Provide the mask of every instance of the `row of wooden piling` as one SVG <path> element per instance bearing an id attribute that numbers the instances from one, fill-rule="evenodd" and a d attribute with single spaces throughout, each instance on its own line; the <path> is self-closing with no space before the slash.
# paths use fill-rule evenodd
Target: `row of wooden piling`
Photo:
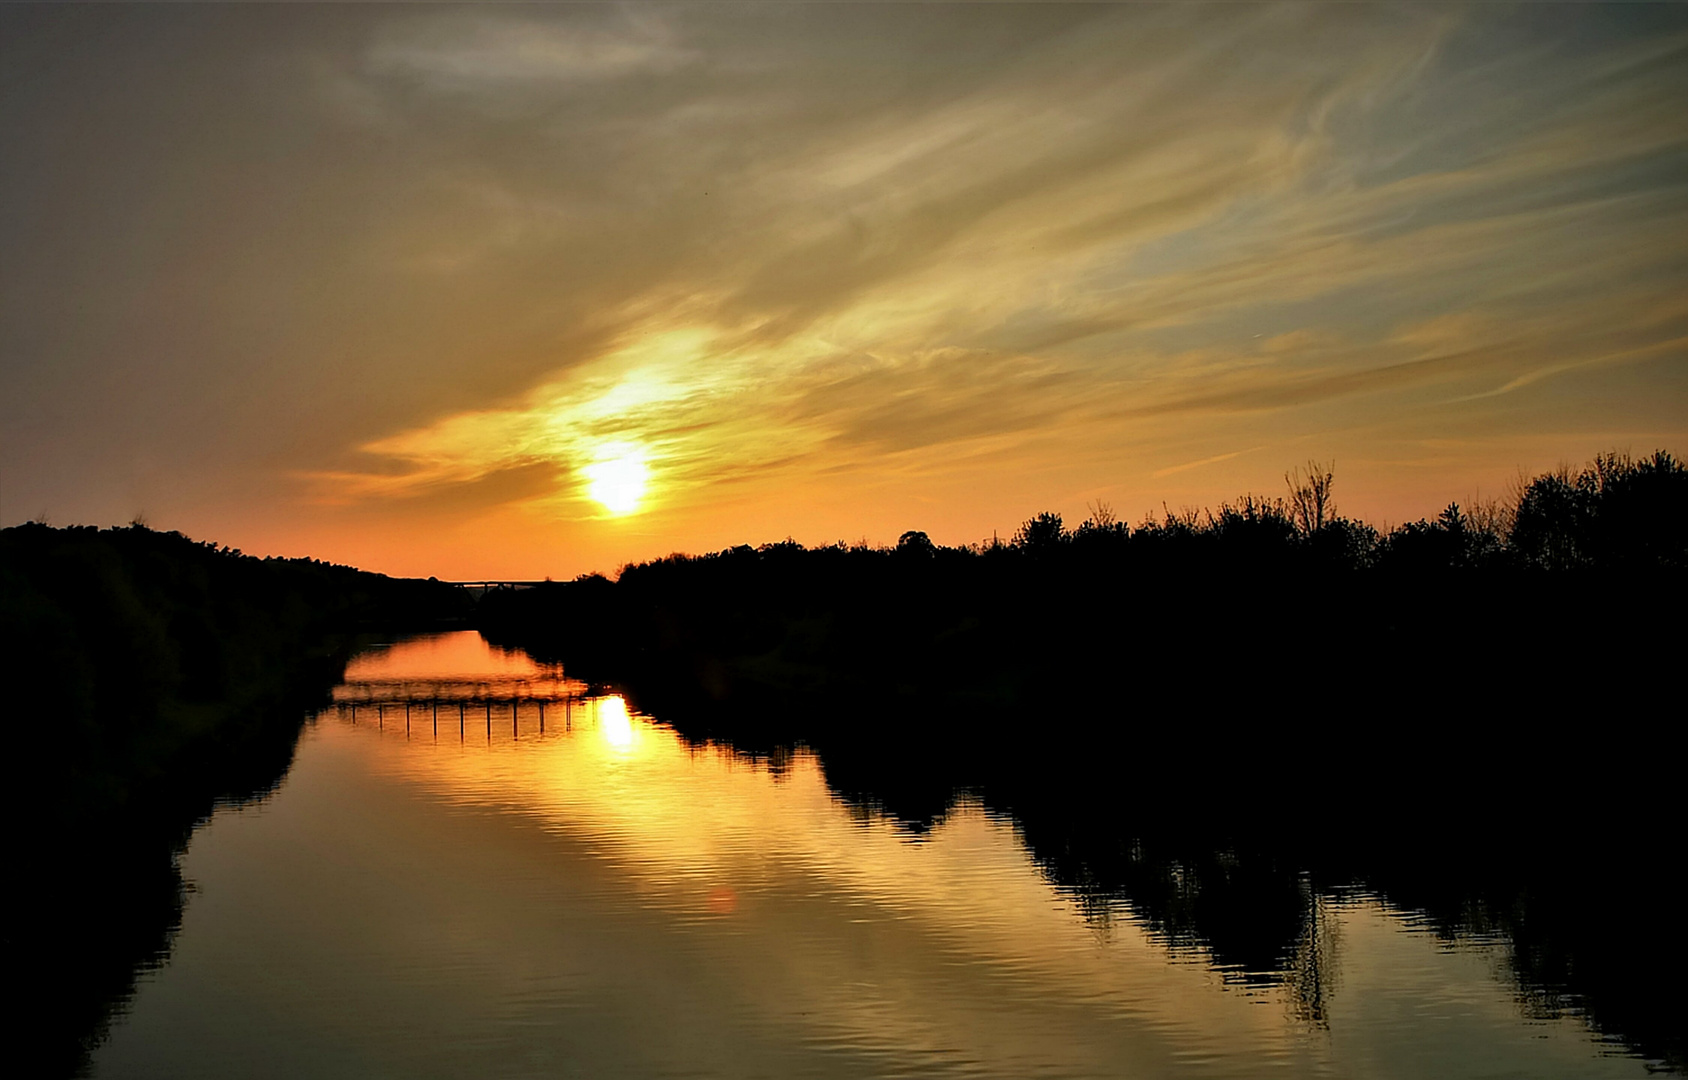
<path id="1" fill-rule="evenodd" d="M 519 739 L 519 709 L 523 699 L 512 698 L 508 701 L 511 706 L 512 739 Z M 487 736 L 491 739 L 494 704 L 501 700 L 488 697 L 480 700 L 479 704 L 484 704 Z M 459 708 L 460 741 L 465 737 L 467 709 L 474 699 L 453 699 Z M 349 715 L 352 724 L 356 724 L 359 701 L 338 702 L 338 711 L 343 715 Z M 545 733 L 547 699 L 527 699 L 539 707 L 539 735 Z M 432 732 L 437 739 L 438 732 L 440 699 L 430 699 Z M 408 700 L 403 703 L 405 711 L 405 729 L 407 738 L 411 732 L 413 707 L 416 703 Z M 565 698 L 565 730 L 572 730 L 572 698 Z M 387 702 L 375 702 L 379 727 L 384 731 L 384 710 Z M 366 708 L 371 704 L 363 701 Z"/>

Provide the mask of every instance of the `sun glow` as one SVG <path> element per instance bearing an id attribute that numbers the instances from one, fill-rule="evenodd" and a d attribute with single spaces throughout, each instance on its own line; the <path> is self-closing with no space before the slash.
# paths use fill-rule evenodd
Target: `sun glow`
<path id="1" fill-rule="evenodd" d="M 608 696 L 594 701 L 598 730 L 605 741 L 618 752 L 629 753 L 635 748 L 637 733 L 623 698 L 616 696 Z"/>
<path id="2" fill-rule="evenodd" d="M 587 493 L 613 515 L 620 516 L 636 511 L 646 492 L 650 471 L 642 451 L 626 444 L 617 444 L 605 448 L 599 460 L 581 470 L 587 479 Z"/>

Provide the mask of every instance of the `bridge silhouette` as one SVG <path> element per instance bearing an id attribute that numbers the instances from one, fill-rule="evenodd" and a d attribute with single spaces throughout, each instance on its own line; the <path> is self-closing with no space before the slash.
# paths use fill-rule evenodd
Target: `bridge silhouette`
<path id="1" fill-rule="evenodd" d="M 565 729 L 572 729 L 575 709 L 603 695 L 591 695 L 587 683 L 559 676 L 542 675 L 469 679 L 416 679 L 362 680 L 339 685 L 331 693 L 336 713 L 356 724 L 360 708 L 367 718 L 372 711 L 378 726 L 384 728 L 387 711 L 402 712 L 407 733 L 419 712 L 437 735 L 441 711 L 446 713 L 448 725 L 454 710 L 463 737 L 471 709 L 478 717 L 484 712 L 486 729 L 490 739 L 495 712 L 501 717 L 508 715 L 513 738 L 520 738 L 520 723 L 524 705 L 531 716 L 536 710 L 539 734 L 546 732 L 547 709 L 562 712 Z"/>
<path id="2" fill-rule="evenodd" d="M 478 598 L 492 591 L 511 591 L 527 589 L 550 583 L 548 578 L 544 580 L 495 580 L 453 581 L 448 583 L 474 594 Z"/>

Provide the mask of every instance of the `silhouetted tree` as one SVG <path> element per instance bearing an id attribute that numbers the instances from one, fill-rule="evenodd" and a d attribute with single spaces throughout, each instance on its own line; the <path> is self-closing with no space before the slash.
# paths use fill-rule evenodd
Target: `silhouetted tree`
<path id="1" fill-rule="evenodd" d="M 897 551 L 901 554 L 927 557 L 934 555 L 936 550 L 935 545 L 924 531 L 910 530 L 903 533 L 899 538 L 897 544 Z"/>
<path id="2" fill-rule="evenodd" d="M 1582 565 L 1586 558 L 1580 541 L 1587 532 L 1586 520 L 1591 510 L 1586 492 L 1580 491 L 1568 467 L 1562 466 L 1554 472 L 1539 477 L 1528 486 L 1518 506 L 1511 541 L 1521 557 L 1530 563 L 1543 568 L 1561 570 Z"/>
<path id="3" fill-rule="evenodd" d="M 1284 476 L 1290 492 L 1290 513 L 1295 525 L 1304 536 L 1309 536 L 1321 529 L 1334 511 L 1332 496 L 1334 462 L 1328 467 L 1315 460 L 1309 460 L 1305 476 L 1299 467 Z"/>
<path id="4" fill-rule="evenodd" d="M 1587 468 L 1575 472 L 1564 466 L 1529 483 L 1517 503 L 1509 544 L 1523 562 L 1543 568 L 1558 570 L 1597 565 L 1615 568 L 1688 567 L 1688 469 L 1667 452 L 1661 451 L 1639 462 L 1617 453 L 1598 456 Z"/>
<path id="5" fill-rule="evenodd" d="M 1332 569 L 1361 569 L 1374 565 L 1382 539 L 1376 529 L 1368 524 L 1337 516 L 1327 521 L 1322 527 L 1306 539 L 1307 548 L 1317 564 Z"/>
<path id="6" fill-rule="evenodd" d="M 1046 511 L 1024 522 L 1016 533 L 1013 543 L 1018 548 L 1032 554 L 1042 554 L 1056 549 L 1068 539 L 1060 513 Z"/>
<path id="7" fill-rule="evenodd" d="M 1423 520 L 1406 524 L 1396 529 L 1385 541 L 1381 562 L 1386 568 L 1414 572 L 1427 572 L 1476 568 L 1495 560 L 1500 554 L 1499 546 L 1490 534 L 1471 528 L 1470 523 L 1457 503 L 1450 503 L 1434 522 Z"/>

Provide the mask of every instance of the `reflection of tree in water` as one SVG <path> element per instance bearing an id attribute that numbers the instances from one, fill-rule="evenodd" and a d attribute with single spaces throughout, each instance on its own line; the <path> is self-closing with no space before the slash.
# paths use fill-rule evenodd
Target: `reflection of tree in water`
<path id="1" fill-rule="evenodd" d="M 1094 881 L 1082 888 L 1063 887 L 1087 922 L 1109 930 L 1121 916 L 1145 927 L 1175 954 L 1201 956 L 1221 973 L 1225 981 L 1252 986 L 1284 985 L 1296 1018 L 1320 1026 L 1326 1026 L 1326 1005 L 1337 984 L 1340 925 L 1335 911 L 1343 901 L 1315 890 L 1308 875 L 1300 875 L 1297 899 L 1301 907 L 1299 932 L 1287 939 L 1281 936 L 1293 925 L 1281 917 L 1288 910 L 1281 900 L 1271 919 L 1251 921 L 1245 927 L 1234 917 L 1220 926 L 1211 925 L 1207 913 L 1228 905 L 1245 904 L 1264 898 L 1259 891 L 1247 896 L 1236 889 L 1234 880 L 1215 885 L 1203 878 L 1200 870 L 1175 860 L 1159 868 L 1145 868 L 1144 880 L 1157 881 L 1159 892 L 1125 897 L 1097 887 Z M 1221 851 L 1214 863 L 1236 870 L 1236 853 Z M 1141 864 L 1144 848 L 1135 842 L 1130 850 Z M 1264 931 L 1257 940 L 1246 940 L 1250 931 Z"/>
<path id="2" fill-rule="evenodd" d="M 1292 993 L 1290 1000 L 1298 1019 L 1322 1027 L 1328 1027 L 1327 1004 L 1337 988 L 1341 937 L 1340 923 L 1333 909 L 1340 903 L 1337 899 L 1314 890 L 1309 878 L 1303 874 L 1302 883 L 1306 909 L 1302 932 L 1284 975 L 1285 984 Z"/>
<path id="3" fill-rule="evenodd" d="M 220 806 L 236 806 L 268 797 L 288 771 L 306 714 L 322 703 L 302 688 L 298 696 L 286 696 L 248 711 L 240 731 L 174 777 L 178 787 L 135 799 L 96 833 L 68 837 L 45 829 L 25 858 L 39 900 L 29 923 L 29 938 L 18 942 L 13 958 L 19 983 L 28 987 L 26 1047 L 44 1075 L 79 1074 L 128 1004 L 141 977 L 169 961 L 189 890 L 177 862 L 194 828 Z"/>
<path id="4" fill-rule="evenodd" d="M 1316 890 L 1308 874 L 1287 872 L 1275 861 L 1262 861 L 1227 845 L 1196 856 L 1169 853 L 1139 838 L 1123 846 L 1119 865 L 1107 867 L 1047 859 L 1034 849 L 1034 857 L 1054 884 L 1073 899 L 1080 914 L 1095 925 L 1108 926 L 1123 915 L 1144 928 L 1176 955 L 1200 956 L 1220 974 L 1225 982 L 1254 987 L 1283 985 L 1297 1017 L 1323 1026 L 1328 998 L 1335 987 L 1339 931 L 1332 898 Z"/>
<path id="5" fill-rule="evenodd" d="M 959 798 L 978 799 L 986 812 L 1011 821 L 1040 872 L 1105 936 L 1123 918 L 1141 927 L 1176 955 L 1198 957 L 1232 985 L 1282 988 L 1293 1015 L 1310 1026 L 1325 1027 L 1340 986 L 1342 911 L 1372 899 L 1446 942 L 1501 945 L 1521 1009 L 1531 1017 L 1583 1016 L 1600 1036 L 1679 1070 L 1683 1062 L 1680 1018 L 1682 931 L 1664 896 L 1637 868 L 1634 881 L 1615 881 L 1614 867 L 1646 867 L 1661 857 L 1643 805 L 1612 818 L 1555 821 L 1552 830 L 1532 826 L 1517 815 L 1535 790 L 1567 789 L 1564 777 L 1525 770 L 1516 787 L 1462 804 L 1442 794 L 1411 803 L 1407 789 L 1368 786 L 1375 778 L 1362 772 L 1354 788 L 1271 810 L 1191 797 L 1188 778 L 1170 771 L 1164 781 L 1138 781 L 1127 796 L 1111 773 L 1088 775 L 1086 763 L 1062 757 L 1058 768 L 1020 755 L 1011 764 L 966 762 L 962 748 L 941 763 L 918 753 L 888 754 L 880 743 L 821 739 L 815 748 L 830 787 L 856 812 L 891 817 L 917 837 L 943 821 Z M 1246 768 L 1240 775 L 1204 778 L 1211 790 L 1259 791 L 1262 781 Z M 1386 823 L 1353 812 L 1366 805 L 1392 805 L 1396 811 Z M 1584 807 L 1619 805 L 1583 783 Z M 979 771 L 992 776 L 986 784 L 962 782 Z M 1341 762 L 1321 764 L 1335 775 Z"/>

